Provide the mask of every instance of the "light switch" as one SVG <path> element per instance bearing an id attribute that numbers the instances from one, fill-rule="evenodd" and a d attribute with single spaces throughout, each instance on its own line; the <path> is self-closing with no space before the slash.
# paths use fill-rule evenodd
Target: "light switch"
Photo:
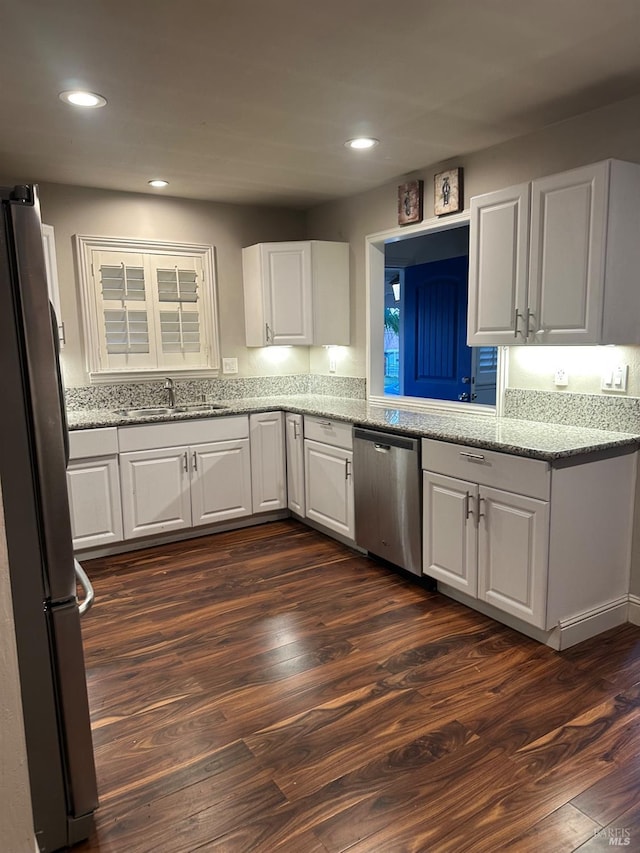
<path id="1" fill-rule="evenodd" d="M 608 369 L 602 374 L 601 386 L 602 390 L 612 391 L 620 393 L 627 393 L 629 366 L 628 364 L 619 364 L 612 369 Z"/>

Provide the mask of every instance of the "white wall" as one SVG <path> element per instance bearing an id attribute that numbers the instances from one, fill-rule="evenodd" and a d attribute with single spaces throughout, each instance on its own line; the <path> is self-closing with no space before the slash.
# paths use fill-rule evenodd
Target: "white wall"
<path id="1" fill-rule="evenodd" d="M 2 502 L 0 493 L 0 834 L 0 849 L 12 853 L 32 853 L 36 849 L 34 836 L 20 690 L 9 574 L 9 569 Z"/>
<path id="2" fill-rule="evenodd" d="M 640 96 L 577 117 L 537 132 L 482 151 L 464 155 L 425 168 L 368 192 L 339 201 L 321 205 L 311 210 L 308 218 L 309 232 L 314 238 L 347 240 L 351 243 L 352 319 L 352 347 L 347 358 L 338 368 L 338 372 L 358 376 L 366 376 L 365 303 L 365 235 L 397 228 L 397 185 L 409 178 L 424 180 L 424 215 L 426 220 L 433 217 L 433 177 L 445 168 L 462 166 L 464 170 L 464 203 L 466 207 L 472 196 L 607 158 L 614 158 L 640 162 Z M 515 355 L 509 380 L 513 387 L 554 389 L 552 377 L 538 370 L 535 360 L 521 359 Z M 640 395 L 640 347 L 626 347 L 620 358 L 633 365 L 630 393 Z M 574 370 L 574 382 L 567 390 L 599 393 L 599 374 L 578 375 Z M 310 372 L 326 372 L 327 355 L 322 349 L 311 349 Z"/>
<path id="3" fill-rule="evenodd" d="M 305 214 L 290 210 L 193 201 L 143 194 L 136 194 L 42 183 L 40 193 L 43 220 L 54 227 L 62 312 L 67 341 L 62 358 L 66 386 L 71 387 L 88 384 L 81 338 L 80 316 L 72 238 L 77 233 L 95 235 L 213 244 L 216 249 L 216 262 L 219 299 L 219 320 L 222 355 L 239 358 L 239 376 L 295 373 L 307 373 L 309 368 L 309 348 L 293 348 L 280 353 L 284 360 L 273 361 L 270 349 L 247 349 L 244 344 L 244 303 L 243 298 L 241 248 L 257 242 L 305 238 Z"/>

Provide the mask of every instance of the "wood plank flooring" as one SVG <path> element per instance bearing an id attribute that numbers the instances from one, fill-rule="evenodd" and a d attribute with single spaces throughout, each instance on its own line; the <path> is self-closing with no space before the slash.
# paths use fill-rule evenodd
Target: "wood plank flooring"
<path id="1" fill-rule="evenodd" d="M 609 836 L 618 835 L 628 850 L 640 850 L 640 628 L 624 626 L 559 654 L 395 573 L 294 521 L 283 521 L 85 563 L 96 589 L 96 603 L 83 622 L 93 731 L 101 803 L 92 839 L 76 848 L 81 853 L 188 853 L 192 851 L 311 853 L 382 853 L 513 850 L 591 853 L 610 848 Z"/>

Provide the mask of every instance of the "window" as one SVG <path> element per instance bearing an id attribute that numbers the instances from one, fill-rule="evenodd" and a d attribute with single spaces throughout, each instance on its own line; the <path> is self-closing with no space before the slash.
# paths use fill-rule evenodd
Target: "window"
<path id="1" fill-rule="evenodd" d="M 467 214 L 461 214 L 443 221 L 435 220 L 403 230 L 399 229 L 367 237 L 367 283 L 369 308 L 368 357 L 368 395 L 371 403 L 401 405 L 422 409 L 435 408 L 451 410 L 464 406 L 482 407 L 486 413 L 498 404 L 497 385 L 501 374 L 500 353 L 495 347 L 470 348 L 466 345 L 469 229 Z"/>
<path id="2" fill-rule="evenodd" d="M 88 371 L 93 376 L 107 379 L 156 372 L 189 372 L 218 369 L 219 364 L 213 255 L 213 247 L 86 237 L 78 234 L 75 239 L 81 280 L 81 290 Z"/>

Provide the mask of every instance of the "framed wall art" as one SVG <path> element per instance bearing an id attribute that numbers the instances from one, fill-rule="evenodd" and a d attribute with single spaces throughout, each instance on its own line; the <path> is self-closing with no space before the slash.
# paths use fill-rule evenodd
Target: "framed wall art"
<path id="1" fill-rule="evenodd" d="M 421 222 L 423 218 L 423 181 L 415 180 L 398 186 L 398 224 L 402 226 Z"/>
<path id="2" fill-rule="evenodd" d="M 434 215 L 439 216 L 446 214 L 459 212 L 463 209 L 462 196 L 462 168 L 454 168 L 435 175 L 434 180 Z"/>

